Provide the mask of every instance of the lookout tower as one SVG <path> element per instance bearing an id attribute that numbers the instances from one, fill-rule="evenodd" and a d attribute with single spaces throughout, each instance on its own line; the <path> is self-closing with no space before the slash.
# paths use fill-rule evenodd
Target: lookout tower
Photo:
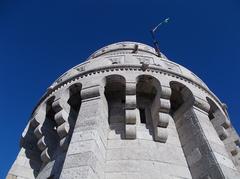
<path id="1" fill-rule="evenodd" d="M 22 135 L 20 143 L 21 149 L 7 176 L 7 179 L 74 179 L 201 179 L 240 179 L 240 139 L 230 121 L 225 106 L 208 88 L 205 83 L 193 73 L 182 66 L 171 61 L 161 53 L 161 55 L 157 54 L 153 48 L 145 44 L 134 42 L 119 42 L 102 48 L 94 53 L 84 62 L 72 68 L 56 80 L 47 90 L 36 106 Z"/>

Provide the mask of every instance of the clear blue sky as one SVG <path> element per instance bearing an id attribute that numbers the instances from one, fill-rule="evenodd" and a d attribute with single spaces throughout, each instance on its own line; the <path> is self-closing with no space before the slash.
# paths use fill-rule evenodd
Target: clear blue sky
<path id="1" fill-rule="evenodd" d="M 67 70 L 83 61 L 94 51 L 107 44 L 125 40 L 136 41 L 151 44 L 149 29 L 166 17 L 171 17 L 170 23 L 160 29 L 158 36 L 162 52 L 172 60 L 188 68 L 198 75 L 220 99 L 228 105 L 231 120 L 240 133 L 240 89 L 240 0 L 201 0 L 197 1 L 187 0 L 123 0 L 119 1 L 109 0 L 74 0 L 70 1 L 56 0 L 43 0 L 39 1 L 29 0 L 22 1 L 12 0 L 0 0 L 0 118 L 1 122 L 0 129 L 0 178 L 4 178 L 19 150 L 19 139 L 34 106 L 50 84 L 59 76 Z"/>

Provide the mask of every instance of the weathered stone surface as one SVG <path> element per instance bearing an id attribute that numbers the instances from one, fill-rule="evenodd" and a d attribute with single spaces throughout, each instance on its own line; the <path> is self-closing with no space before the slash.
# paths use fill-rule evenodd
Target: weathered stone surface
<path id="1" fill-rule="evenodd" d="M 44 179 L 48 178 L 75 179 L 193 179 L 240 179 L 240 138 L 233 127 L 227 114 L 226 108 L 220 101 L 196 75 L 180 65 L 170 61 L 162 54 L 160 58 L 153 48 L 141 43 L 131 42 L 120 42 L 105 47 L 97 51 L 89 57 L 87 61 L 72 68 L 56 80 L 42 98 L 32 115 L 21 137 L 21 149 L 7 176 L 7 179 Z"/>

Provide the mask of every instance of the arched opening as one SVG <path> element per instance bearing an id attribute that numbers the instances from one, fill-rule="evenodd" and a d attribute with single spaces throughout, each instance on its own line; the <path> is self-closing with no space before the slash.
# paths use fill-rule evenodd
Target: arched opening
<path id="1" fill-rule="evenodd" d="M 55 160 L 50 174 L 49 177 L 59 178 L 61 174 L 62 173 L 58 171 L 61 171 L 63 167 L 64 162 L 67 152 L 73 133 L 78 116 L 79 111 L 81 106 L 81 101 L 82 101 L 81 97 L 81 93 L 82 85 L 79 83 L 75 83 L 68 88 L 61 94 L 61 98 L 68 98 L 66 102 L 69 106 L 70 108 L 62 106 L 64 111 L 64 112 L 68 113 L 68 117 L 66 121 L 65 122 L 69 128 L 68 132 L 67 132 L 66 136 L 62 137 L 64 136 L 59 137 L 59 133 L 58 135 L 59 139 L 58 146 L 59 147 L 54 150 L 54 155 L 53 160 Z M 56 114 L 56 112 L 52 114 L 51 115 L 51 116 Z"/>
<path id="2" fill-rule="evenodd" d="M 227 118 L 223 111 L 216 105 L 214 101 L 207 97 L 208 98 L 206 98 L 210 106 L 210 109 L 208 113 L 208 116 L 216 131 L 220 139 L 222 140 L 226 139 L 228 135 L 226 129 L 230 127 L 230 122 Z"/>
<path id="3" fill-rule="evenodd" d="M 159 93 L 160 95 L 160 85 L 159 81 L 155 78 L 151 76 L 147 75 L 140 75 L 137 80 L 136 91 L 137 107 L 139 111 L 140 116 L 140 120 L 136 122 L 139 123 L 138 128 L 138 132 L 145 132 L 147 128 L 148 129 L 148 133 L 154 138 L 154 128 L 156 121 L 156 117 L 158 117 L 158 113 L 159 111 L 157 106 L 160 106 L 154 103 L 159 102 L 160 98 Z"/>
<path id="4" fill-rule="evenodd" d="M 188 119 L 191 115 L 191 111 L 190 111 L 193 106 L 193 96 L 190 90 L 182 84 L 178 82 L 171 82 L 170 84 L 171 90 L 172 92 L 170 98 L 171 107 L 170 112 L 175 122 L 176 127 L 183 150 L 186 145 L 190 144 L 191 140 L 191 139 L 197 131 L 195 131 L 194 127 L 188 120 Z M 185 152 L 184 150 L 185 156 L 189 154 Z"/>
<path id="5" fill-rule="evenodd" d="M 68 138 L 67 141 L 69 143 L 71 139 L 73 132 L 77 119 L 82 102 L 81 96 L 81 92 L 82 86 L 80 83 L 76 83 L 76 84 L 71 85 L 68 90 L 70 96 L 67 102 L 70 106 L 69 116 L 68 118 L 68 122 L 70 126 L 69 132 L 67 138 Z M 66 150 L 67 152 L 67 149 Z"/>
<path id="6" fill-rule="evenodd" d="M 37 177 L 39 173 L 44 167 L 47 163 L 42 157 L 44 150 L 46 150 L 47 154 L 50 158 L 52 160 L 55 152 L 58 146 L 59 141 L 59 137 L 56 130 L 57 126 L 56 121 L 55 123 L 54 117 L 55 113 L 52 107 L 52 104 L 55 98 L 56 97 L 52 96 L 46 102 L 42 104 L 34 114 L 33 119 L 35 120 L 31 120 L 28 130 L 25 137 L 24 138 L 22 146 L 25 150 L 26 157 L 30 159 L 29 163 L 33 171 L 34 176 Z"/>
<path id="7" fill-rule="evenodd" d="M 81 105 L 81 91 L 82 85 L 79 83 L 75 84 L 73 84 L 73 85 L 69 87 L 70 99 L 69 97 L 68 103 L 74 111 L 76 113 L 78 113 Z"/>
<path id="8" fill-rule="evenodd" d="M 170 114 L 174 116 L 175 116 L 175 120 L 177 120 L 177 116 L 178 112 L 180 114 L 185 112 L 189 107 L 193 105 L 193 96 L 190 90 L 183 85 L 183 84 L 176 82 L 171 82 L 170 85 L 172 91 L 170 99 L 171 105 Z"/>
<path id="9" fill-rule="evenodd" d="M 62 94 L 68 96 L 69 96 L 69 98 L 67 102 L 69 104 L 70 108 L 70 109 L 68 112 L 68 118 L 66 122 L 69 124 L 69 129 L 68 133 L 65 138 L 65 139 L 61 139 L 60 143 L 64 140 L 64 145 L 62 145 L 62 148 L 59 148 L 56 158 L 56 161 L 52 170 L 51 176 L 54 176 L 55 178 L 59 178 L 61 172 L 53 173 L 58 170 L 61 171 L 64 163 L 64 160 L 66 156 L 69 145 L 70 142 L 72 137 L 74 128 L 77 120 L 78 115 L 81 105 L 81 90 L 82 86 L 80 83 L 76 83 L 72 85 L 67 89 L 66 89 L 65 93 L 69 93 L 67 94 Z"/>
<path id="10" fill-rule="evenodd" d="M 228 153 L 234 164 L 237 168 L 240 168 L 240 162 L 239 153 L 238 149 L 240 145 L 240 140 L 238 135 L 234 128 L 232 127 L 229 119 L 228 118 L 226 111 L 225 111 L 219 107 L 218 106 L 213 100 L 207 97 L 208 98 L 206 98 L 210 106 L 210 109 L 208 115 L 211 122 L 220 139 L 221 139 L 224 144 L 225 148 Z"/>
<path id="11" fill-rule="evenodd" d="M 188 165 L 190 171 L 193 178 L 223 178 L 222 172 L 210 142 L 209 136 L 207 136 L 208 132 L 212 130 L 212 128 L 206 120 L 208 117 L 205 111 L 200 107 L 204 104 L 199 105 L 202 101 L 196 103 L 197 97 L 193 96 L 192 92 L 184 85 L 178 82 L 170 82 L 172 93 L 170 98 L 171 106 L 171 115 L 173 116 L 181 145 Z"/>
<path id="12" fill-rule="evenodd" d="M 120 135 L 122 139 L 124 136 L 125 116 L 125 101 L 126 91 L 125 93 L 126 83 L 125 78 L 119 75 L 111 75 L 106 77 L 105 82 L 105 89 L 104 93 L 107 101 L 108 107 L 108 120 L 109 126 L 111 130 L 115 130 L 115 133 Z"/>

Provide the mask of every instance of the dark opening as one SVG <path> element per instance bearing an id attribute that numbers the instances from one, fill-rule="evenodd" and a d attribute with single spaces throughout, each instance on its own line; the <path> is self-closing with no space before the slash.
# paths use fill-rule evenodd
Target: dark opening
<path id="1" fill-rule="evenodd" d="M 108 120 L 109 124 L 124 123 L 124 118 L 125 112 L 124 114 L 125 98 L 125 80 L 123 77 L 116 75 L 111 75 L 113 76 L 108 76 L 106 80 L 105 92 L 104 92 L 108 105 Z"/>
<path id="2" fill-rule="evenodd" d="M 181 91 L 183 88 L 182 86 L 172 83 L 171 85 L 172 93 L 170 99 L 171 104 L 171 108 L 170 112 L 172 115 L 181 107 L 184 102 L 183 97 L 181 93 Z"/>
<path id="3" fill-rule="evenodd" d="M 209 111 L 209 112 L 208 116 L 210 120 L 214 119 L 215 118 L 212 111 Z"/>
<path id="4" fill-rule="evenodd" d="M 56 113 L 53 108 L 52 106 L 53 102 L 55 99 L 55 97 L 51 97 L 47 102 L 46 111 L 46 118 L 43 123 L 42 125 L 43 129 L 46 129 L 43 132 L 43 134 L 45 138 L 46 145 L 49 146 L 49 153 L 51 158 L 54 158 L 54 155 L 58 145 L 59 145 L 60 139 L 58 134 L 57 133 L 56 129 L 58 125 L 57 124 L 54 117 Z"/>
<path id="5" fill-rule="evenodd" d="M 139 109 L 140 113 L 140 119 L 141 123 L 145 123 L 146 125 L 146 118 L 145 109 L 141 108 Z"/>
<path id="6" fill-rule="evenodd" d="M 214 102 L 212 101 L 207 97 L 207 100 L 210 105 L 210 109 L 208 113 L 208 116 L 210 120 L 214 119 L 215 118 L 214 114 L 217 110 L 218 109 Z"/>
<path id="7" fill-rule="evenodd" d="M 80 86 L 74 85 L 70 88 L 70 97 L 68 101 L 68 103 L 75 112 L 78 113 L 81 105 L 81 94 L 80 96 L 81 86 L 79 85 Z"/>
<path id="8" fill-rule="evenodd" d="M 240 149 L 240 140 L 236 140 L 235 142 L 236 146 L 238 146 Z"/>
<path id="9" fill-rule="evenodd" d="M 50 98 L 47 102 L 47 107 L 46 112 L 47 110 L 46 117 L 47 119 L 51 120 L 51 124 L 54 126 L 56 126 L 57 125 L 54 119 L 55 113 L 55 111 L 53 109 L 52 104 L 54 100 L 54 97 Z"/>
<path id="10" fill-rule="evenodd" d="M 121 140 L 125 138 L 125 111 L 125 99 L 126 95 L 125 93 L 126 89 L 126 85 L 125 78 L 119 75 L 111 75 L 106 77 L 106 82 L 104 94 L 105 94 L 107 104 L 108 114 L 106 117 L 108 118 L 108 122 L 111 132 L 115 132 L 116 135 L 120 136 Z"/>
<path id="11" fill-rule="evenodd" d="M 47 178 L 48 179 L 54 179 L 54 175 L 52 175 Z"/>

